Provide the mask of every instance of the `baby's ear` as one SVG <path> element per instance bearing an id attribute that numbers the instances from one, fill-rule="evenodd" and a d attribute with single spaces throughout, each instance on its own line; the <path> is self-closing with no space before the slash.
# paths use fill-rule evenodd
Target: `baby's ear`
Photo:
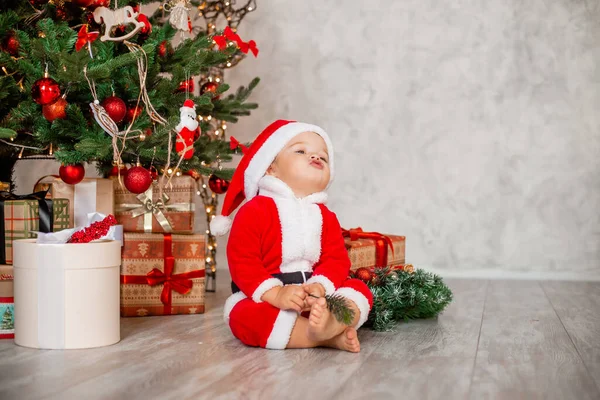
<path id="1" fill-rule="evenodd" d="M 268 168 L 266 171 L 266 175 L 275 175 L 274 169 L 273 166 L 273 162 Z"/>

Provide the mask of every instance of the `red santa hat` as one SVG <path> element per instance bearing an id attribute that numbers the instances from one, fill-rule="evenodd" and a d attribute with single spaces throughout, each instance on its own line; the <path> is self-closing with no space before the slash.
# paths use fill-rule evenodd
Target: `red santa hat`
<path id="1" fill-rule="evenodd" d="M 180 111 L 195 111 L 195 107 L 196 107 L 192 99 L 186 99 L 183 104 L 183 105 L 180 109 Z"/>
<path id="2" fill-rule="evenodd" d="M 322 128 L 314 125 L 293 121 L 283 120 L 276 120 L 261 132 L 245 153 L 234 173 L 225 197 L 221 214 L 212 219 L 210 226 L 212 234 L 219 236 L 226 234 L 230 229 L 232 221 L 230 216 L 245 199 L 250 200 L 258 194 L 258 183 L 278 154 L 292 138 L 303 132 L 314 132 L 323 138 L 326 144 L 329 156 L 328 164 L 330 169 L 330 185 L 334 176 L 334 166 L 333 147 L 328 135 Z"/>

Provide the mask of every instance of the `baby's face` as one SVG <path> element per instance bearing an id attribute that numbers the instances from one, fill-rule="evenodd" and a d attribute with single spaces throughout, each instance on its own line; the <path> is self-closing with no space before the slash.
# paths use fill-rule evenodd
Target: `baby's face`
<path id="1" fill-rule="evenodd" d="M 314 193 L 322 191 L 327 187 L 330 178 L 329 157 L 326 144 L 322 138 L 317 134 L 313 132 L 304 132 L 294 137 L 279 153 L 267 171 L 267 174 L 276 177 L 281 180 L 289 186 L 297 197 L 304 197 Z"/>

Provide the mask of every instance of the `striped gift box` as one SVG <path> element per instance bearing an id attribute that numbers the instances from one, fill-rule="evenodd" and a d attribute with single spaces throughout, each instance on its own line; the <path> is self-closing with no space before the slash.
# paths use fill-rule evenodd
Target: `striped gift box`
<path id="1" fill-rule="evenodd" d="M 5 239 L 4 244 L 0 243 L 5 249 L 5 264 L 12 264 L 13 260 L 13 253 L 12 240 L 23 239 L 36 237 L 34 232 L 39 231 L 39 205 L 37 200 L 8 200 L 4 202 L 4 235 Z M 69 214 L 69 201 L 66 199 L 52 199 L 53 220 L 53 231 L 59 231 L 68 228 L 70 219 Z"/>

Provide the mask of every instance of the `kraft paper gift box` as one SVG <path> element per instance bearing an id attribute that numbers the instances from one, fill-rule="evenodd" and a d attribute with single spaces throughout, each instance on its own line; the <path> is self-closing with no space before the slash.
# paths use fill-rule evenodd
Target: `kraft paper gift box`
<path id="1" fill-rule="evenodd" d="M 9 265 L 0 265 L 0 339 L 10 339 L 14 338 L 14 307 L 13 284 L 13 267 Z"/>
<path id="2" fill-rule="evenodd" d="M 406 238 L 403 236 L 383 234 L 375 232 L 365 232 L 360 228 L 347 230 L 342 229 L 345 240 L 345 244 L 351 261 L 351 272 L 359 268 L 369 268 L 390 266 L 391 267 L 397 267 L 405 264 L 405 248 Z"/>
<path id="3" fill-rule="evenodd" d="M 122 252 L 121 283 L 121 317 L 203 313 L 205 309 L 205 235 L 188 235 L 145 233 L 124 233 L 124 240 Z"/>
<path id="4" fill-rule="evenodd" d="M 76 185 L 71 185 L 64 182 L 57 176 L 47 176 L 38 180 L 33 191 L 48 190 L 48 198 L 61 198 L 69 200 L 69 209 L 70 221 L 69 228 L 85 226 L 87 222 L 87 214 L 97 212 L 105 215 L 114 214 L 114 197 L 113 182 L 111 179 L 93 178 L 86 178 Z"/>
<path id="5" fill-rule="evenodd" d="M 121 248 L 121 241 L 101 240 L 97 242 L 64 244 L 38 244 L 35 239 L 14 241 L 14 257 L 15 343 L 20 346 L 44 349 L 79 349 L 105 346 L 117 343 L 120 339 L 119 293 L 119 276 Z"/>
<path id="6" fill-rule="evenodd" d="M 131 193 L 115 179 L 115 216 L 118 222 L 122 225 L 125 232 L 161 233 L 165 232 L 178 233 L 192 233 L 194 228 L 194 206 L 195 182 L 193 178 L 189 176 L 172 177 L 170 183 L 163 189 L 163 200 L 160 199 L 159 183 L 155 181 L 145 193 L 137 194 Z"/>
<path id="7" fill-rule="evenodd" d="M 70 218 L 68 213 L 69 201 L 65 199 L 55 199 L 45 200 L 41 197 L 34 199 L 29 198 L 39 195 L 37 194 L 18 196 L 12 195 L 0 196 L 0 264 L 13 264 L 13 249 L 12 244 L 13 240 L 35 237 L 35 232 L 39 231 L 46 232 L 58 231 L 68 228 L 70 224 Z M 7 200 L 19 197 L 24 199 L 17 200 Z"/>

